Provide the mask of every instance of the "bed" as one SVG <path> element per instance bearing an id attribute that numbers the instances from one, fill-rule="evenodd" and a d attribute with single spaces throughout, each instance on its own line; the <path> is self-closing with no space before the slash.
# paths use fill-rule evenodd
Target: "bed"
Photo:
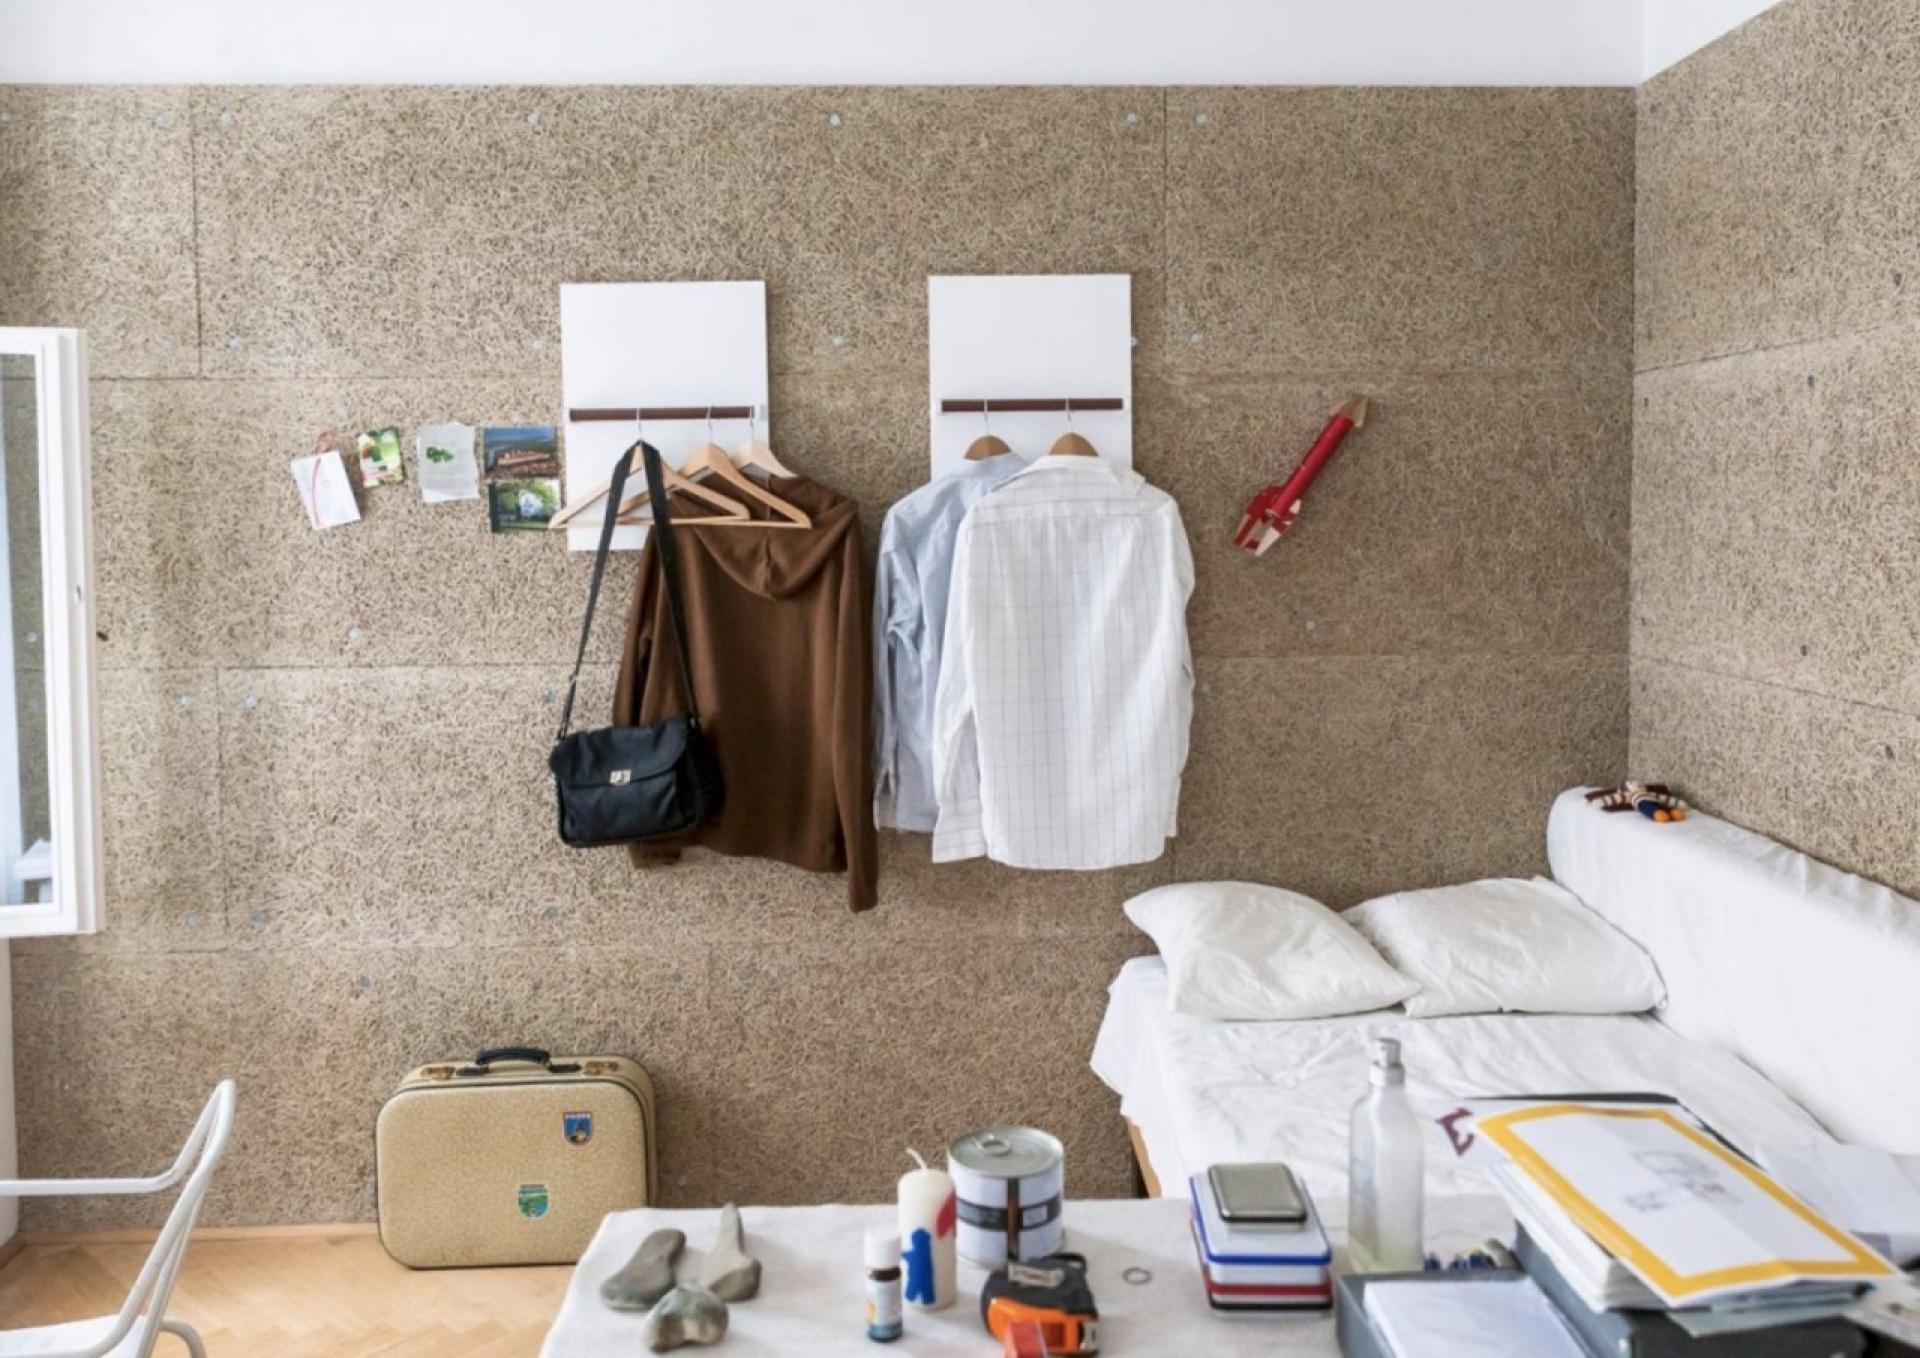
<path id="1" fill-rule="evenodd" d="M 1657 1017 L 1491 1014 L 1414 1020 L 1398 1009 L 1326 1019 L 1229 1023 L 1168 1012 L 1166 967 L 1157 956 L 1130 960 L 1115 979 L 1092 1057 L 1093 1070 L 1118 1093 L 1144 1179 L 1156 1195 L 1179 1195 L 1189 1175 L 1220 1161 L 1282 1159 L 1293 1165 L 1331 1216 L 1345 1206 L 1347 1113 L 1366 1088 L 1367 1046 L 1377 1034 L 1401 1040 L 1415 1106 L 1434 1111 L 1471 1094 L 1662 1093 L 1682 1100 L 1739 1148 L 1817 1143 L 1840 1138 L 1897 1151 L 1920 1151 L 1920 904 L 1706 814 L 1671 825 L 1593 810 L 1577 787 L 1558 797 L 1548 817 L 1548 855 L 1555 879 L 1648 952 L 1665 982 L 1667 998 Z M 1427 1188 L 1437 1216 L 1456 1215 L 1488 1192 L 1474 1171 L 1456 1161 L 1437 1126 L 1430 1129 Z"/>
<path id="2" fill-rule="evenodd" d="M 1147 1184 L 1157 1195 L 1180 1196 L 1189 1175 L 1221 1161 L 1279 1159 L 1292 1165 L 1324 1206 L 1345 1200 L 1348 1110 L 1367 1088 L 1368 1048 L 1375 1035 L 1400 1038 L 1415 1106 L 1438 1113 L 1462 1096 L 1531 1093 L 1661 1093 L 1680 1098 L 1736 1145 L 1797 1144 L 1831 1139 L 1813 1117 L 1738 1057 L 1716 1047 L 1688 1041 L 1652 1017 L 1485 1015 L 1414 1020 L 1397 1011 L 1304 1021 L 1228 1023 L 1168 1012 L 1166 968 L 1157 956 L 1127 962 L 1114 982 L 1093 1053 L 1092 1068 L 1118 1094 Z M 1458 1162 L 1436 1125 L 1429 1129 L 1427 1185 L 1430 1198 L 1484 1195 L 1489 1191 L 1474 1171 Z"/>

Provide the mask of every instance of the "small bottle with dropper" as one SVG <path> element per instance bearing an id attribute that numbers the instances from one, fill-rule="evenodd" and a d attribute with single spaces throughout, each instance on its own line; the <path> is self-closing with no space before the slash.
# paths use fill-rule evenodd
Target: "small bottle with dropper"
<path id="1" fill-rule="evenodd" d="M 1417 1272 L 1423 1268 L 1424 1155 L 1420 1122 L 1408 1099 L 1399 1042 L 1388 1037 L 1375 1040 L 1369 1072 L 1370 1091 L 1353 1106 L 1350 1128 L 1348 1243 L 1351 1268 L 1358 1272 Z"/>
<path id="2" fill-rule="evenodd" d="M 898 1233 L 891 1227 L 876 1227 L 866 1230 L 863 1243 L 864 1259 L 866 1267 L 866 1336 L 875 1342 L 888 1343 L 899 1339 L 903 1332 L 901 1249 Z"/>

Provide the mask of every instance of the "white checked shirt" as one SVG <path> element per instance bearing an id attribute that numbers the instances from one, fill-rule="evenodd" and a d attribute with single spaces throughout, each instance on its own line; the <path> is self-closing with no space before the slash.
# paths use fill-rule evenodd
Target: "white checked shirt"
<path id="1" fill-rule="evenodd" d="M 981 856 L 1024 868 L 1094 869 L 1151 861 L 1174 832 L 1192 708 L 1192 666 L 1184 611 L 1193 587 L 1192 557 L 1176 503 L 1137 474 L 1093 458 L 1049 455 L 1021 470 L 978 502 L 963 519 L 956 541 L 942 666 L 935 701 L 933 748 L 939 811 L 932 847 L 935 862 Z"/>

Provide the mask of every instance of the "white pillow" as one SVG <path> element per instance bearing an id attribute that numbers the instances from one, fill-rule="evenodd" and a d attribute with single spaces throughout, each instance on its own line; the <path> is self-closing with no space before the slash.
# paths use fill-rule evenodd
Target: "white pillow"
<path id="1" fill-rule="evenodd" d="M 1133 897 L 1124 906 L 1128 919 L 1154 939 L 1170 974 L 1169 1008 L 1175 1012 L 1214 1019 L 1304 1019 L 1376 1010 L 1394 1005 L 1418 988 L 1386 963 L 1363 938 L 1320 902 L 1287 890 L 1244 882 L 1215 882 L 1162 886 Z"/>
<path id="2" fill-rule="evenodd" d="M 1603 1014 L 1645 1012 L 1664 1000 L 1664 985 L 1649 955 L 1564 888 L 1545 878 L 1487 880 L 1456 886 L 1397 893 L 1372 899 L 1346 912 L 1346 918 L 1421 989 L 1405 1005 L 1413 1017 L 1500 1012 Z"/>

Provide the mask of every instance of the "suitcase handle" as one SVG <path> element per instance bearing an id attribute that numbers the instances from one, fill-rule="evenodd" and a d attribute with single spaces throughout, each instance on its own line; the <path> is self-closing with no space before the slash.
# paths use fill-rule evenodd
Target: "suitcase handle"
<path id="1" fill-rule="evenodd" d="M 577 1073 L 580 1068 L 577 1064 L 565 1063 L 556 1066 L 552 1060 L 551 1053 L 545 1049 L 522 1046 L 503 1047 L 483 1049 L 476 1054 L 473 1064 L 457 1068 L 455 1076 L 471 1078 L 486 1075 L 494 1062 L 519 1062 L 540 1066 L 555 1074 Z"/>

